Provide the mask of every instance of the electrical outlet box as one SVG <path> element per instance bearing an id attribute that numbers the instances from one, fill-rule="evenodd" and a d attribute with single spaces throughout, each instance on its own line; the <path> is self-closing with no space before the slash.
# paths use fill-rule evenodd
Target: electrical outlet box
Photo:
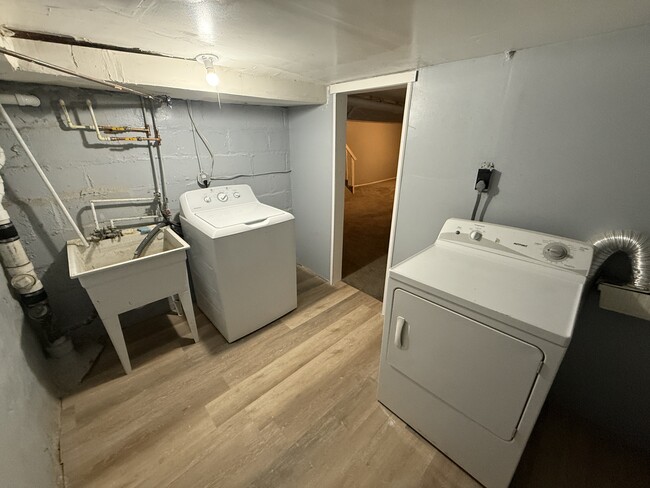
<path id="1" fill-rule="evenodd" d="M 494 168 L 494 164 L 489 162 L 483 162 L 479 168 L 475 184 L 475 189 L 478 191 L 487 192 L 489 188 L 490 182 Z M 478 186 L 481 181 L 484 183 L 484 187 L 481 191 Z"/>

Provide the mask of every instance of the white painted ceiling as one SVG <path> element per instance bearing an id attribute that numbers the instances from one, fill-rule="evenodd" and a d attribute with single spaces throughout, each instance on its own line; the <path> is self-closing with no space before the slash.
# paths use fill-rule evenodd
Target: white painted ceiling
<path id="1" fill-rule="evenodd" d="M 419 67 L 562 41 L 650 23 L 650 0 L 264 0 L 1 0 L 0 24 L 24 30 L 69 35 L 94 42 L 151 51 L 189 59 L 203 52 L 219 54 L 221 65 L 246 74 L 287 78 L 325 84 L 412 69 Z"/>

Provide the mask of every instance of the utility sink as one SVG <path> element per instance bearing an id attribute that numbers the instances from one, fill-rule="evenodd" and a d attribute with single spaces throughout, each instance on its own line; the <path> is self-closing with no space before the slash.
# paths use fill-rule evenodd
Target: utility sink
<path id="1" fill-rule="evenodd" d="M 126 268 L 139 267 L 144 271 L 152 265 L 157 266 L 162 258 L 165 262 L 180 256 L 171 257 L 172 254 L 181 254 L 184 260 L 186 250 L 191 247 L 170 228 L 163 228 L 144 251 L 139 259 L 132 259 L 136 248 L 141 243 L 145 236 L 135 229 L 127 229 L 123 231 L 123 236 L 90 243 L 90 247 L 86 247 L 77 239 L 68 241 L 67 248 L 70 276 L 72 278 L 90 278 L 90 276 L 103 274 L 110 269 L 119 273 L 124 272 Z"/>
<path id="2" fill-rule="evenodd" d="M 113 343 L 124 368 L 127 373 L 131 372 L 131 367 L 119 320 L 119 314 L 145 305 L 163 298 L 179 295 L 183 308 L 195 342 L 198 342 L 198 337 L 187 276 L 186 253 L 190 246 L 168 226 L 159 231 L 139 258 L 133 259 L 134 252 L 145 236 L 134 229 L 123 230 L 123 236 L 91 243 L 89 247 L 84 247 L 79 240 L 68 241 L 67 250 L 70 278 L 78 279 L 89 295 Z"/>

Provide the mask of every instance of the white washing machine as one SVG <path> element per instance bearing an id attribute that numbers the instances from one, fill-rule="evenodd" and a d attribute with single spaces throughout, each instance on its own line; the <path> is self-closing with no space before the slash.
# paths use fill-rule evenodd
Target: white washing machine
<path id="1" fill-rule="evenodd" d="M 588 243 L 492 224 L 450 218 L 445 224 L 433 245 L 390 270 L 380 365 L 378 397 L 381 402 L 479 481 L 487 487 L 504 487 L 509 484 L 570 340 L 594 250 Z"/>
<path id="2" fill-rule="evenodd" d="M 180 199 L 182 228 L 185 239 L 191 246 L 188 256 L 197 304 L 228 342 L 232 342 L 266 325 L 296 308 L 297 304 L 296 261 L 294 219 L 291 213 L 260 203 L 248 185 L 234 185 L 196 190 L 184 193 Z"/>

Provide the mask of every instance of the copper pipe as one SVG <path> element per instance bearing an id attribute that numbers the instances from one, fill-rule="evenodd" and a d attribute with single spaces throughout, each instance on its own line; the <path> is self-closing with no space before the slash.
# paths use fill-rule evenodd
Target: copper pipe
<path id="1" fill-rule="evenodd" d="M 152 142 L 161 143 L 161 138 L 159 137 L 118 137 L 112 136 L 107 138 L 110 141 L 135 141 L 139 142 L 146 141 Z"/>
<path id="2" fill-rule="evenodd" d="M 155 137 L 150 137 L 150 133 L 147 131 L 147 137 L 129 137 L 103 136 L 100 132 L 100 127 L 97 123 L 96 117 L 90 100 L 86 100 L 87 105 L 91 116 L 97 137 L 101 141 L 108 141 L 112 142 L 121 141 L 125 141 L 140 142 L 144 141 L 151 142 L 155 142 L 157 146 L 161 144 L 161 139 L 158 133 L 157 129 L 154 125 Z"/>
<path id="3" fill-rule="evenodd" d="M 151 137 L 150 129 L 147 123 L 144 127 L 116 126 L 102 125 L 98 125 L 97 128 L 93 125 L 84 125 L 74 124 L 72 121 L 66 105 L 64 101 L 60 98 L 59 104 L 63 112 L 69 128 L 73 129 L 77 129 L 95 131 L 98 129 L 103 132 L 107 133 L 126 132 L 140 132 L 145 133 L 147 137 Z"/>
<path id="4" fill-rule="evenodd" d="M 150 134 L 150 129 L 148 126 L 142 127 L 118 126 L 106 126 L 100 125 L 99 127 L 101 131 L 106 132 L 113 132 L 111 133 L 120 132 L 141 132 L 146 133 L 149 138 Z"/>

